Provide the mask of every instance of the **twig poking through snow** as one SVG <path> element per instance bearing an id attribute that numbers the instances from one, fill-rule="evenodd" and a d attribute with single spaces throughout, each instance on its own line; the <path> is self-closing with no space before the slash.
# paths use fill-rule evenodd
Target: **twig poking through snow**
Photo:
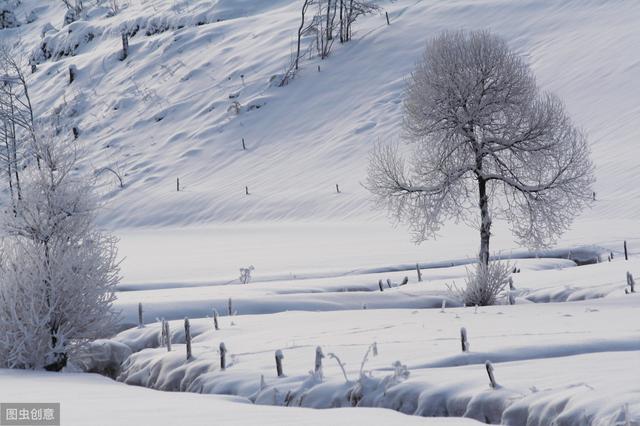
<path id="1" fill-rule="evenodd" d="M 369 355 L 371 352 L 374 357 L 378 355 L 377 344 L 378 343 L 374 342 L 368 348 L 362 360 L 360 370 L 360 376 L 362 376 L 364 371 L 364 367 L 366 363 L 368 360 Z"/>
<path id="2" fill-rule="evenodd" d="M 341 369 L 345 379 L 346 383 L 350 383 L 350 381 L 348 378 L 344 365 L 338 356 L 333 353 L 329 353 L 328 356 L 333 359 L 335 359 Z"/>

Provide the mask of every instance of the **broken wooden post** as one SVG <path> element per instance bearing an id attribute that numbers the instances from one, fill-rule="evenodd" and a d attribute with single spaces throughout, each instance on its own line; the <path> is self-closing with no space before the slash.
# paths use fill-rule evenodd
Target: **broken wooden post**
<path id="1" fill-rule="evenodd" d="M 161 323 L 160 325 L 161 329 L 160 346 L 165 346 L 166 336 L 165 331 L 166 333 L 165 323 L 165 319 L 163 318 L 161 319 Z"/>
<path id="2" fill-rule="evenodd" d="M 125 60 L 128 56 L 129 48 L 129 37 L 127 33 L 123 31 L 122 36 L 122 52 L 120 56 L 121 61 Z"/>
<path id="3" fill-rule="evenodd" d="M 225 370 L 226 368 L 226 356 L 227 350 L 225 345 L 222 341 L 219 346 L 220 356 L 220 366 L 221 370 Z"/>
<path id="4" fill-rule="evenodd" d="M 245 194 L 248 195 L 249 195 L 248 186 L 245 186 Z"/>
<path id="5" fill-rule="evenodd" d="M 635 281 L 632 275 L 628 270 L 627 273 L 626 277 L 627 281 L 627 284 L 630 288 L 630 292 L 633 293 L 635 293 Z"/>
<path id="6" fill-rule="evenodd" d="M 69 77 L 69 84 L 72 84 L 76 78 L 77 72 L 77 67 L 74 65 L 69 65 L 68 69 Z"/>
<path id="7" fill-rule="evenodd" d="M 469 343 L 467 337 L 467 332 L 465 327 L 462 327 L 460 330 L 462 352 L 468 352 L 469 350 Z"/>
<path id="8" fill-rule="evenodd" d="M 494 370 L 493 366 L 491 362 L 487 360 L 485 363 L 486 370 L 489 377 L 490 383 L 491 388 L 495 389 L 498 386 L 495 380 L 494 374 Z"/>
<path id="9" fill-rule="evenodd" d="M 339 195 L 340 192 L 339 185 L 337 184 L 335 185 L 336 189 L 336 191 Z"/>
<path id="10" fill-rule="evenodd" d="M 387 281 L 388 288 L 392 288 L 391 281 L 390 279 L 385 280 Z"/>
<path id="11" fill-rule="evenodd" d="M 416 264 L 416 269 L 418 278 L 418 282 L 422 282 L 422 276 L 419 264 L 417 262 Z"/>
<path id="12" fill-rule="evenodd" d="M 213 311 L 214 327 L 215 330 L 219 330 L 218 315 L 217 310 L 214 309 Z"/>
<path id="13" fill-rule="evenodd" d="M 167 351 L 170 352 L 171 350 L 171 343 L 170 326 L 168 321 L 165 321 L 164 325 L 165 327 L 165 333 L 166 339 L 165 344 L 166 342 Z"/>
<path id="14" fill-rule="evenodd" d="M 186 349 L 186 357 L 187 361 L 191 359 L 192 357 L 191 339 L 189 319 L 185 317 L 184 322 L 185 335 Z"/>
<path id="15" fill-rule="evenodd" d="M 277 350 L 275 353 L 276 368 L 277 372 L 277 377 L 282 377 L 284 376 L 282 363 L 282 359 L 284 358 L 283 354 L 281 350 Z"/>
<path id="16" fill-rule="evenodd" d="M 317 345 L 315 353 L 315 358 L 314 373 L 318 373 L 322 371 L 322 360 L 325 356 L 324 355 L 321 347 Z"/>
<path id="17" fill-rule="evenodd" d="M 378 285 L 379 283 L 379 288 L 381 292 L 385 291 L 383 290 L 383 286 L 382 281 L 380 278 Z"/>
<path id="18" fill-rule="evenodd" d="M 403 280 L 400 284 L 400 286 L 404 286 L 404 285 L 408 284 L 408 276 L 405 276 Z"/>
<path id="19" fill-rule="evenodd" d="M 138 306 L 138 328 L 142 328 L 144 327 L 143 312 L 143 308 L 142 303 L 139 303 Z"/>

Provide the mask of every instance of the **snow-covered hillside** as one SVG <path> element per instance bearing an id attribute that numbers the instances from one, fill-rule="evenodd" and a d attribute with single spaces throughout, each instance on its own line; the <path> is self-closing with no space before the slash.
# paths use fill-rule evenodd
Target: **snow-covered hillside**
<path id="1" fill-rule="evenodd" d="M 76 115 L 70 119 L 80 128 L 80 139 L 90 147 L 93 166 L 112 165 L 126 176 L 124 190 L 109 179 L 109 209 L 102 222 L 116 228 L 156 225 L 210 224 L 231 221 L 316 220 L 359 220 L 379 218 L 362 186 L 368 153 L 374 141 L 399 139 L 403 84 L 428 38 L 444 28 L 489 28 L 508 39 L 512 47 L 527 57 L 544 88 L 559 93 L 576 122 L 590 134 L 597 173 L 596 191 L 599 202 L 579 220 L 599 219 L 618 220 L 636 218 L 640 196 L 634 145 L 640 133 L 634 120 L 640 115 L 640 88 L 635 83 L 640 77 L 640 33 L 635 29 L 640 16 L 640 5 L 632 0 L 598 1 L 580 0 L 562 1 L 537 0 L 429 1 L 402 0 L 381 3 L 390 14 L 390 27 L 381 15 L 368 16 L 358 22 L 353 42 L 336 46 L 328 60 L 305 59 L 298 77 L 285 88 L 273 87 L 272 76 L 282 73 L 289 60 L 298 23 L 299 2 L 288 0 L 196 0 L 172 2 L 160 0 L 121 0 L 119 14 L 110 17 L 107 7 L 89 7 L 85 17 L 63 28 L 63 2 L 23 0 L 16 13 L 23 26 L 1 31 L 3 40 L 21 40 L 25 54 L 36 53 L 40 63 L 30 82 L 38 113 L 65 102 L 76 105 Z M 129 58 L 119 62 L 120 32 L 131 32 Z M 67 69 L 72 64 L 78 68 L 77 80 L 68 85 Z M 38 19 L 26 25 L 25 20 L 33 10 Z M 232 102 L 240 102 L 240 114 L 233 112 Z M 183 191 L 176 192 L 176 178 L 180 178 Z M 41 38 L 47 22 L 54 26 Z M 46 54 L 38 51 L 44 42 Z M 242 150 L 243 137 L 248 150 Z"/>

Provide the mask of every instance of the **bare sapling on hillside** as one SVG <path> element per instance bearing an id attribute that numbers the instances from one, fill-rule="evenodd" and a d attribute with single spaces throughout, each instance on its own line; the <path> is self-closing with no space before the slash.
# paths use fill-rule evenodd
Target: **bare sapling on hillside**
<path id="1" fill-rule="evenodd" d="M 17 49 L 0 43 L 0 165 L 3 170 L 2 175 L 6 180 L 12 204 L 15 209 L 15 201 L 22 198 L 20 177 L 28 145 L 33 141 L 35 137 L 33 109 L 26 79 Z"/>
<path id="2" fill-rule="evenodd" d="M 292 53 L 291 62 L 287 68 L 279 85 L 284 86 L 292 79 L 299 68 L 300 60 L 305 54 L 303 43 L 303 38 L 310 36 L 310 42 L 306 51 L 311 55 L 315 52 L 322 59 L 328 58 L 336 38 L 342 43 L 348 42 L 353 36 L 353 25 L 359 17 L 381 10 L 376 1 L 364 0 L 303 0 L 300 11 L 300 23 L 297 29 L 297 34 L 295 52 Z"/>
<path id="3" fill-rule="evenodd" d="M 488 284 L 489 260 L 492 218 L 507 219 L 516 239 L 529 247 L 548 246 L 569 227 L 573 219 L 592 199 L 593 167 L 585 134 L 573 124 L 560 99 L 551 93 L 541 91 L 528 64 L 509 48 L 505 40 L 486 31 L 466 32 L 443 32 L 429 41 L 424 54 L 409 78 L 404 101 L 404 137 L 411 151 L 407 160 L 397 144 L 378 144 L 371 154 L 366 186 L 396 220 L 407 225 L 418 243 L 435 236 L 447 220 L 477 224 L 480 232 L 479 270 L 469 276 Z M 467 303 L 482 305 L 493 303 L 496 294 L 475 289 L 472 293 L 484 296 L 468 298 Z M 505 287 L 501 284 L 490 286 L 499 290 Z M 502 277 L 501 273 L 489 274 Z"/>

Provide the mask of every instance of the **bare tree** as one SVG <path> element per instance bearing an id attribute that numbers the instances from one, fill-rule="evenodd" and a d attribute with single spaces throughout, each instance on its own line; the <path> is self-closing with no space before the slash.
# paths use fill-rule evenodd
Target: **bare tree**
<path id="1" fill-rule="evenodd" d="M 315 35 L 315 49 L 311 47 L 310 52 L 316 51 L 322 60 L 328 57 L 334 42 L 334 32 L 338 32 L 341 43 L 350 41 L 352 32 L 352 26 L 359 16 L 375 12 L 380 9 L 376 2 L 369 0 L 304 0 L 301 9 L 301 19 L 297 34 L 296 50 L 293 63 L 293 68 L 298 71 L 300 59 L 303 55 L 302 46 L 302 40 L 305 35 Z M 309 19 L 308 15 L 311 6 L 317 6 L 317 12 Z"/>
<path id="2" fill-rule="evenodd" d="M 409 166 L 396 146 L 377 145 L 371 155 L 366 186 L 398 221 L 408 224 L 417 243 L 434 236 L 446 220 L 472 221 L 479 207 L 480 262 L 488 266 L 492 216 L 508 219 L 519 241 L 531 247 L 547 246 L 569 227 L 574 216 L 590 202 L 594 177 L 586 136 L 573 125 L 560 100 L 552 94 L 540 91 L 531 70 L 521 57 L 509 49 L 505 40 L 486 31 L 470 32 L 443 32 L 429 41 L 423 57 L 409 78 L 404 105 L 404 136 L 413 148 Z"/>
<path id="3" fill-rule="evenodd" d="M 301 51 L 301 41 L 307 27 L 305 27 L 306 17 L 307 12 L 309 7 L 313 4 L 313 0 L 304 0 L 303 5 L 301 9 L 301 20 L 300 25 L 298 29 L 297 36 L 297 47 L 295 59 L 295 70 L 298 70 L 299 66 L 299 62 Z"/>
<path id="4" fill-rule="evenodd" d="M 377 12 L 380 8 L 375 1 L 367 0 L 341 0 L 341 8 L 340 19 L 341 23 L 340 30 L 340 34 L 341 42 L 346 42 L 352 39 L 352 26 L 360 16 Z"/>
<path id="5" fill-rule="evenodd" d="M 20 169 L 25 146 L 34 140 L 34 120 L 33 109 L 26 79 L 17 49 L 4 45 L 0 45 L 0 163 L 5 170 L 10 193 L 14 206 L 16 201 L 21 199 Z"/>

